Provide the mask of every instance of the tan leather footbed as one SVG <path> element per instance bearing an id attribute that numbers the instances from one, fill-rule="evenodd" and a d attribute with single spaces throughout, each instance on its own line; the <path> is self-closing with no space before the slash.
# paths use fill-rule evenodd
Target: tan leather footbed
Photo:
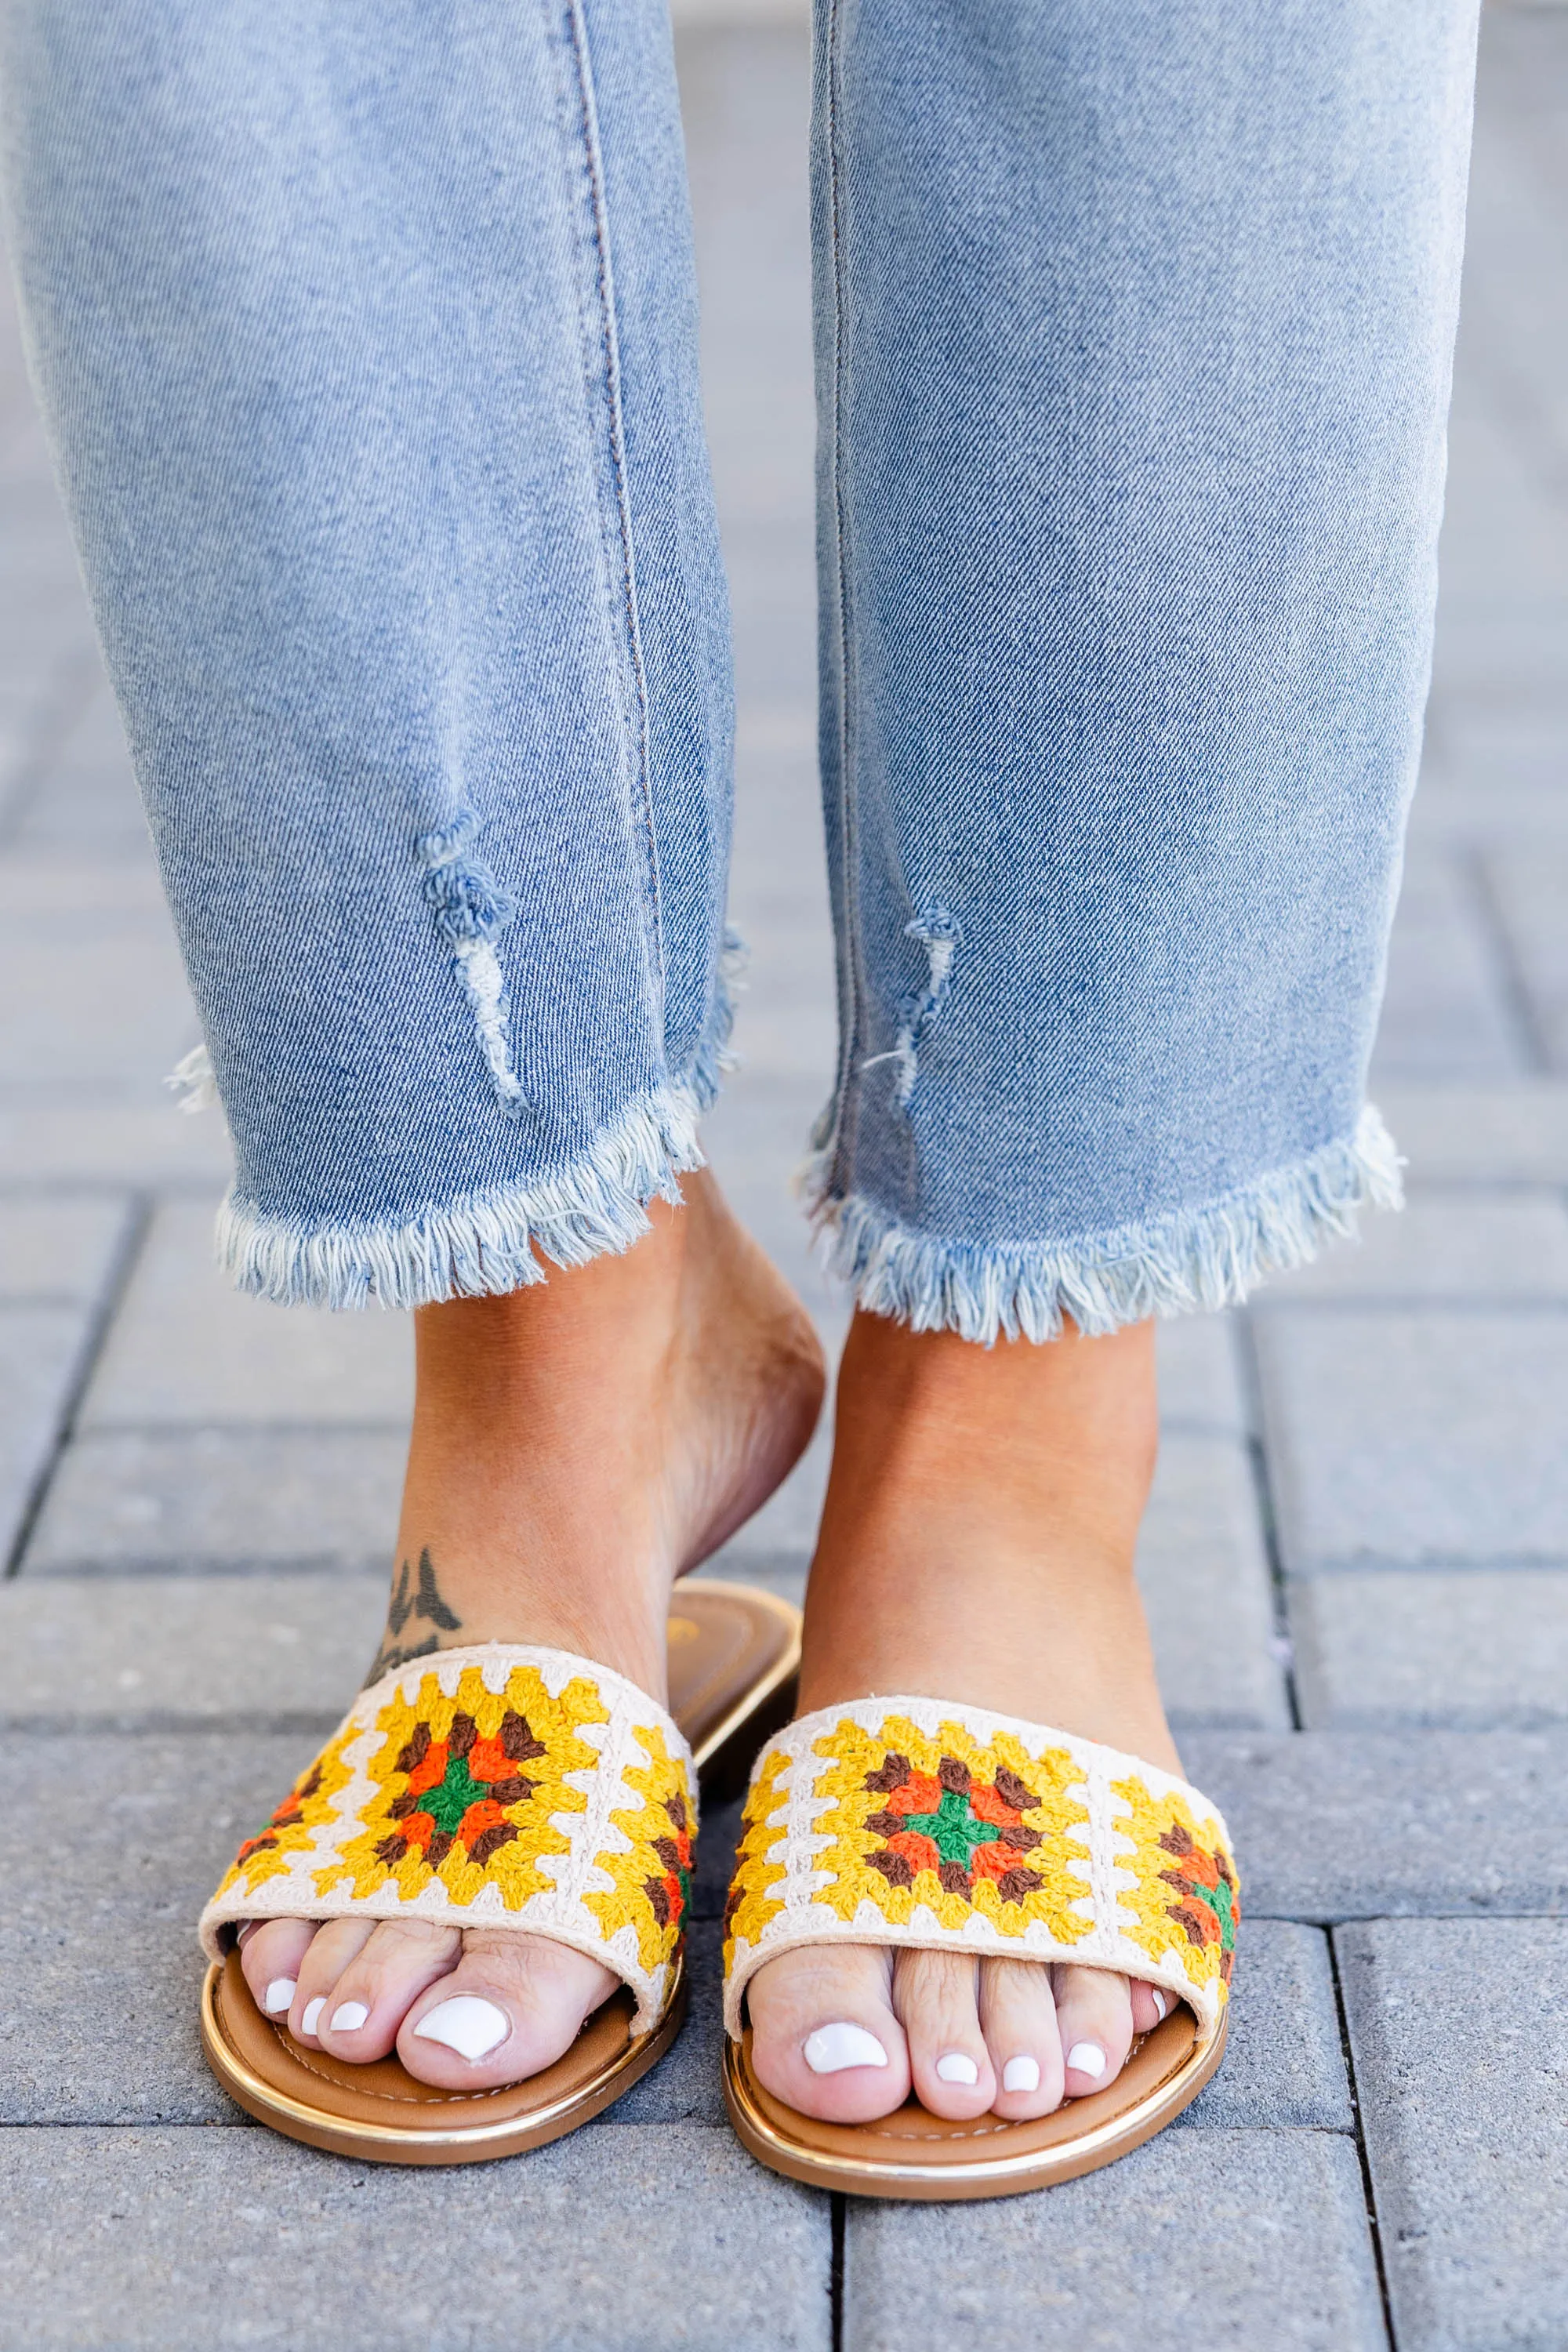
<path id="1" fill-rule="evenodd" d="M 1216 2068 L 1224 2048 L 1224 2031 L 1199 2054 L 1195 2018 L 1181 2005 L 1149 2033 L 1137 2039 L 1122 2073 L 1105 2091 L 1065 2104 L 1049 2115 L 1029 2122 L 1008 2122 L 991 2114 L 964 2123 L 935 2117 L 912 2097 L 894 2114 L 859 2126 L 837 2125 L 806 2116 L 777 2099 L 760 2083 L 752 2065 L 749 2028 L 741 2045 L 726 2045 L 725 2094 L 731 2119 L 745 2146 L 770 2168 L 813 2185 L 868 2196 L 921 2200 L 963 2200 L 1021 2192 L 1076 2177 L 1128 2152 L 1170 2122 L 1197 2094 Z"/>
<path id="2" fill-rule="evenodd" d="M 679 2030 L 686 2001 L 683 1972 L 656 2028 L 639 2040 L 632 2036 L 633 1996 L 623 1988 L 589 2019 L 573 2046 L 555 2065 L 524 2082 L 474 2095 L 451 2094 L 416 2080 L 395 2055 L 365 2065 L 345 2065 L 321 2050 L 303 2047 L 256 2007 L 236 1954 L 209 1969 L 201 2011 L 204 2047 L 219 2081 L 246 2110 L 294 2139 L 360 2158 L 424 2165 L 469 2161 L 538 2146 L 584 2122 L 621 2095 L 667 2050 Z M 680 1583 L 670 1610 L 668 1638 L 669 1707 L 703 1772 L 731 1760 L 761 1733 L 764 1716 L 786 1706 L 799 1654 L 799 1612 L 759 1589 L 707 1581 Z"/>

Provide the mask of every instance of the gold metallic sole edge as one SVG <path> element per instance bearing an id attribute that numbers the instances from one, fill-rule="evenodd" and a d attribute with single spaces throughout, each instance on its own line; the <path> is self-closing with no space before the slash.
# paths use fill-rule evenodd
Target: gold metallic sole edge
<path id="1" fill-rule="evenodd" d="M 687 1998 L 684 1956 L 679 1956 L 664 2009 L 650 2032 L 635 2040 L 595 2075 L 545 2108 L 491 2123 L 416 2130 L 350 2119 L 327 2107 L 297 2099 L 260 2076 L 239 2056 L 223 2031 L 215 1999 L 224 1971 L 221 1963 L 210 1963 L 202 1988 L 200 2015 L 203 2049 L 216 2078 L 243 2109 L 284 2136 L 321 2149 L 363 2160 L 408 2165 L 440 2165 L 489 2160 L 547 2145 L 599 2115 L 635 2084 L 672 2044 L 684 2020 Z"/>
<path id="2" fill-rule="evenodd" d="M 1131 2108 L 1054 2148 L 939 2163 L 903 2164 L 883 2158 L 830 2157 L 786 2136 L 767 2118 L 752 2095 L 740 2045 L 726 2036 L 721 2084 L 727 2109 L 739 2139 L 760 2163 L 806 2186 L 891 2201 L 963 2201 L 1026 2193 L 1085 2175 L 1126 2156 L 1174 2120 L 1210 2081 L 1223 2058 L 1228 2029 L 1228 2011 L 1212 2042 L 1184 2062 L 1175 2074 Z"/>

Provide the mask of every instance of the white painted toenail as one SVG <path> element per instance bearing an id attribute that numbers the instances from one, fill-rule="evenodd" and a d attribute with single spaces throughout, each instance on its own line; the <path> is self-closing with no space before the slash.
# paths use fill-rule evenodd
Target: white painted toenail
<path id="1" fill-rule="evenodd" d="M 275 2015 L 287 2011 L 290 2006 L 297 1988 L 297 1979 L 280 1978 L 271 1981 L 266 1989 L 262 2004 L 267 2014 Z"/>
<path id="2" fill-rule="evenodd" d="M 321 2014 L 325 2005 L 325 1997 L 317 1997 L 307 2004 L 301 2017 L 301 2030 L 304 2033 L 313 2035 L 316 2032 Z"/>
<path id="3" fill-rule="evenodd" d="M 356 2001 L 342 2003 L 334 2012 L 329 2023 L 333 2032 L 353 2032 L 363 2027 L 367 2021 L 369 2011 L 366 2005 Z"/>
<path id="4" fill-rule="evenodd" d="M 500 2007 L 480 1996 L 454 1996 L 427 2013 L 413 2030 L 416 2038 L 428 2039 L 447 2047 L 472 2063 L 481 2059 L 506 2039 L 510 2030 L 510 2019 Z"/>
<path id="5" fill-rule="evenodd" d="M 1158 2018 L 1162 2021 L 1166 2014 L 1168 2006 L 1165 1997 L 1159 1990 L 1152 1988 L 1152 1996 L 1155 2005 Z"/>
<path id="6" fill-rule="evenodd" d="M 1072 2046 L 1067 2055 L 1067 2068 L 1089 2075 L 1092 2079 L 1098 2079 L 1106 2072 L 1107 2056 L 1099 2045 L 1088 2042 L 1080 2042 Z"/>
<path id="7" fill-rule="evenodd" d="M 889 2063 L 888 2053 L 879 2041 L 867 2030 L 850 2022 L 835 2022 L 814 2031 L 804 2045 L 805 2061 L 813 2072 L 822 2075 L 858 2066 L 885 2067 Z"/>
<path id="8" fill-rule="evenodd" d="M 1037 2061 L 1031 2055 L 1016 2055 L 1007 2060 L 1003 2072 L 1002 2085 L 1005 2092 L 1020 2092 L 1032 2094 L 1039 2088 L 1040 2070 Z"/>
<path id="9" fill-rule="evenodd" d="M 935 2071 L 938 2079 L 947 2083 L 973 2086 L 978 2083 L 979 2072 L 975 2062 L 965 2053 L 952 2052 L 943 2054 L 937 2062 Z"/>

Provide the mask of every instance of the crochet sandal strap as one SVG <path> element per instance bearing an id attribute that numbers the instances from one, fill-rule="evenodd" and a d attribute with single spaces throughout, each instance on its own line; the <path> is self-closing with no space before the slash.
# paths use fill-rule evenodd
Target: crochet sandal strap
<path id="1" fill-rule="evenodd" d="M 725 1924 L 725 2023 L 731 2038 L 742 2038 L 745 1984 L 759 1967 L 783 1950 L 840 1942 L 937 1948 L 959 1946 L 975 1954 L 1085 1964 L 1142 1979 L 1179 1996 L 1197 2016 L 1200 2050 L 1218 2034 L 1227 1997 L 1240 1904 L 1229 1835 L 1218 1811 L 1189 1783 L 1116 1749 L 1005 1716 L 931 1699 L 895 1696 L 826 1709 L 798 1720 L 763 1751 L 752 1774 Z"/>
<path id="2" fill-rule="evenodd" d="M 220 1958 L 242 1920 L 277 1917 L 417 1918 L 458 1927 L 504 1927 L 544 1935 L 590 1955 L 623 1979 L 637 1999 L 633 2032 L 647 2033 L 663 2011 L 689 1906 L 697 1784 L 689 1748 L 671 1717 L 633 1683 L 588 1660 L 548 1648 L 489 1644 L 436 1652 L 405 1664 L 363 1692 L 334 1736 L 260 1832 L 246 1842 L 200 1920 L 200 1937 L 209 1958 Z"/>

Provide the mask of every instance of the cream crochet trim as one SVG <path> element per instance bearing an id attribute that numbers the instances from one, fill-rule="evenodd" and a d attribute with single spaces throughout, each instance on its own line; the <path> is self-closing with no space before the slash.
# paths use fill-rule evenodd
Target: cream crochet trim
<path id="1" fill-rule="evenodd" d="M 917 1696 L 862 1700 L 803 1717 L 768 1748 L 754 1769 L 727 1916 L 725 2022 L 739 2036 L 748 1979 L 779 1951 L 840 1941 L 969 1951 L 1101 1967 L 1162 1987 L 1192 2005 L 1205 2043 L 1215 2035 L 1227 1996 L 1239 1894 L 1228 1832 L 1217 1810 L 1191 1784 L 1121 1751 L 1004 1715 Z"/>
<path id="2" fill-rule="evenodd" d="M 671 1717 L 632 1683 L 591 1661 L 549 1648 L 489 1644 L 435 1652 L 401 1665 L 359 1696 L 338 1731 L 258 1838 L 247 1842 L 199 1921 L 203 1949 L 217 1958 L 241 1920 L 271 1917 L 417 1918 L 463 1927 L 500 1927 L 548 1936 L 602 1961 L 637 1996 L 637 2032 L 647 2031 L 662 2011 L 687 1916 L 697 1787 L 691 1752 Z"/>

